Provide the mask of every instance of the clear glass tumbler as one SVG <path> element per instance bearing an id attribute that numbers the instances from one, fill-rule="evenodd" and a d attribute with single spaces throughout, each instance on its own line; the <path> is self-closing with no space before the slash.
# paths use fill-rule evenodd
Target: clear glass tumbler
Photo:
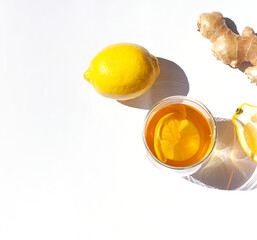
<path id="1" fill-rule="evenodd" d="M 158 167 L 162 169 L 166 169 L 169 171 L 173 170 L 173 171 L 178 173 L 184 176 L 194 174 L 210 156 L 214 149 L 216 142 L 217 134 L 216 123 L 214 118 L 211 113 L 207 108 L 207 107 L 200 102 L 194 99 L 184 96 L 172 96 L 159 101 L 150 109 L 146 116 L 144 124 L 143 135 L 143 141 L 146 148 L 148 158 Z M 175 104 L 179 104 L 186 105 L 190 107 L 199 111 L 209 123 L 211 134 L 210 144 L 208 150 L 205 154 L 201 159 L 197 159 L 197 162 L 191 165 L 181 167 L 179 166 L 175 166 L 169 165 L 158 159 L 154 153 L 150 149 L 147 143 L 146 137 L 146 133 L 148 125 L 154 115 L 163 108 Z M 153 134 L 155 133 L 150 133 Z"/>

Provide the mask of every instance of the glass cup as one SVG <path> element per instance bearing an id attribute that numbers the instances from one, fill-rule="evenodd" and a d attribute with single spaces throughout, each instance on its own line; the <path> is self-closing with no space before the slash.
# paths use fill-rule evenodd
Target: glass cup
<path id="1" fill-rule="evenodd" d="M 143 141 L 147 152 L 147 156 L 158 168 L 170 171 L 172 170 L 184 176 L 192 174 L 199 170 L 202 165 L 210 156 L 214 149 L 216 142 L 217 134 L 216 123 L 214 118 L 209 110 L 200 102 L 194 99 L 184 96 L 172 96 L 159 101 L 150 109 L 146 116 L 144 124 L 143 135 Z M 182 167 L 169 165 L 159 160 L 156 156 L 150 149 L 147 142 L 146 137 L 146 133 L 148 125 L 154 115 L 159 111 L 165 107 L 169 106 L 175 104 L 180 104 L 189 106 L 191 108 L 198 110 L 208 122 L 210 127 L 211 134 L 210 140 L 210 144 L 205 154 L 201 159 L 197 159 L 197 161 L 191 165 L 183 166 Z"/>

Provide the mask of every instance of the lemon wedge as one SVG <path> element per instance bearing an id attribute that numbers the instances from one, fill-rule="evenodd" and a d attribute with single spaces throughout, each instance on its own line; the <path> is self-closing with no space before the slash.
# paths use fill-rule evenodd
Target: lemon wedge
<path id="1" fill-rule="evenodd" d="M 232 118 L 232 122 L 236 127 L 239 140 L 241 145 L 243 149 L 250 158 L 257 162 L 257 106 L 249 105 L 251 104 L 244 103 L 238 108 L 237 109 Z"/>
<path id="2" fill-rule="evenodd" d="M 158 122 L 155 129 L 154 136 L 154 148 L 157 156 L 159 160 L 165 163 L 169 160 L 176 161 L 185 161 L 191 158 L 198 152 L 200 145 L 200 134 L 198 129 L 196 125 L 191 121 L 185 118 L 182 114 L 174 113 L 169 113 L 161 118 Z"/>

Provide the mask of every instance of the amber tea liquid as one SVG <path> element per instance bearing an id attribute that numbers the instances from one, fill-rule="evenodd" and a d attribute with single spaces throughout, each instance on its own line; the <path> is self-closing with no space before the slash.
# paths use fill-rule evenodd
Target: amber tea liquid
<path id="1" fill-rule="evenodd" d="M 161 161 L 168 165 L 176 167 L 184 167 L 192 165 L 198 162 L 203 159 L 211 147 L 212 137 L 212 132 L 211 127 L 208 121 L 204 115 L 200 111 L 193 107 L 182 103 L 178 103 L 176 104 L 168 105 L 158 110 L 147 122 L 145 129 L 145 137 L 146 143 L 154 156 Z M 181 124 L 176 126 L 176 121 L 172 121 L 170 128 L 159 127 L 160 123 L 158 124 L 159 121 L 165 122 L 165 116 L 167 116 L 167 120 L 171 114 L 172 117 L 174 115 L 183 116 L 184 122 L 189 123 L 193 126 L 193 129 L 197 129 L 197 140 L 195 136 L 190 136 L 190 133 L 186 134 L 187 129 L 191 129 L 192 132 L 192 128 L 184 128 L 184 133 L 180 136 L 178 144 L 177 141 L 178 130 L 173 128 L 177 126 L 181 129 Z M 160 150 L 155 147 L 159 145 L 155 142 L 160 130 L 165 131 L 163 134 L 165 138 L 168 134 L 169 142 L 164 140 L 164 151 L 168 153 L 166 158 L 165 156 L 165 161 L 160 157 L 159 153 L 156 155 L 156 150 Z M 170 154 L 169 143 L 172 150 L 174 147 L 174 156 L 181 154 L 185 156 L 189 156 L 189 158 L 184 159 L 173 157 L 173 154 Z M 197 145 L 197 150 L 192 151 L 191 145 Z M 174 141 L 171 139 L 174 135 Z M 169 133 L 169 128 L 172 132 Z M 185 142 L 187 144 L 182 144 Z"/>

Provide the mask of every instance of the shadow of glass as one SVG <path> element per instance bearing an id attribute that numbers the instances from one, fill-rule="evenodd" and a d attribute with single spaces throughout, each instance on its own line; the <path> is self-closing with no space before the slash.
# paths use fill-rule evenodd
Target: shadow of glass
<path id="1" fill-rule="evenodd" d="M 257 177 L 256 168 L 257 164 L 252 159 L 251 160 L 243 150 L 241 146 L 237 137 L 236 129 L 231 120 L 218 118 L 216 119 L 217 127 L 217 133 L 218 135 L 215 150 L 212 155 L 208 160 L 201 168 L 201 169 L 194 174 L 190 176 L 184 178 L 194 183 L 199 184 L 206 187 L 219 189 L 226 190 L 248 190 L 253 189 L 257 187 Z"/>
<path id="2" fill-rule="evenodd" d="M 171 96 L 177 95 L 181 95 L 186 96 L 189 91 L 189 84 L 186 76 L 183 70 L 175 63 L 166 59 L 161 58 L 157 58 L 160 66 L 160 73 L 158 77 L 153 85 L 147 92 L 140 96 L 134 99 L 123 101 L 119 101 L 119 103 L 132 107 L 136 108 L 145 109 L 150 109 L 155 103 L 164 98 Z"/>

